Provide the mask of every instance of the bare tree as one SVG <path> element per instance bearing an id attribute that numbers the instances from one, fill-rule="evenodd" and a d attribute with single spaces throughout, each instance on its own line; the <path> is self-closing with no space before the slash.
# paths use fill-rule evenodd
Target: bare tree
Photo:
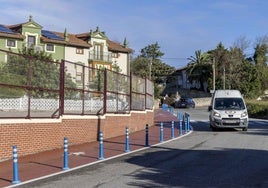
<path id="1" fill-rule="evenodd" d="M 260 46 L 264 44 L 268 45 L 268 35 L 266 35 L 257 37 L 256 38 L 254 46 L 258 46 L 259 45 Z"/>
<path id="2" fill-rule="evenodd" d="M 249 48 L 249 47 L 251 43 L 249 40 L 247 40 L 245 36 L 240 36 L 240 37 L 236 39 L 236 40 L 233 44 L 233 48 L 237 48 L 239 49 L 244 53 L 247 48 Z"/>

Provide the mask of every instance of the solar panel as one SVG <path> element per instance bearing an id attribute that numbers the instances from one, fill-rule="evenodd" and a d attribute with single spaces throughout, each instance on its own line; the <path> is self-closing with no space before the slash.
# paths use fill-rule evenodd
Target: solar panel
<path id="1" fill-rule="evenodd" d="M 42 30 L 41 32 L 43 36 L 44 36 L 50 39 L 57 40 L 63 40 L 65 39 L 61 37 L 50 31 L 46 30 Z"/>
<path id="2" fill-rule="evenodd" d="M 0 25 L 0 32 L 12 34 L 15 33 L 10 29 L 8 28 L 3 25 Z"/>

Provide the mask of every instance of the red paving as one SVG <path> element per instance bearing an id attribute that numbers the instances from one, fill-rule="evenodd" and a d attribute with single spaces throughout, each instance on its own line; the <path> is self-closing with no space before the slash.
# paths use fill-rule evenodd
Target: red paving
<path id="1" fill-rule="evenodd" d="M 62 172 L 63 164 L 63 149 L 55 149 L 57 150 L 48 151 L 31 155 L 20 157 L 18 159 L 18 173 L 19 179 L 21 183 L 41 177 L 50 175 L 58 172 Z M 93 142 L 74 146 L 69 146 L 68 149 L 69 154 L 68 159 L 68 167 L 71 169 L 80 166 L 88 164 L 99 161 L 99 142 Z M 149 145 L 154 145 L 160 142 L 160 130 L 159 126 L 160 122 L 164 122 L 164 141 L 171 139 L 171 121 L 175 121 L 175 137 L 178 137 L 179 133 L 179 130 L 177 126 L 179 123 L 177 118 L 170 113 L 162 110 L 158 109 L 154 111 L 154 119 L 155 125 L 149 127 Z M 104 158 L 107 159 L 125 153 L 125 135 L 122 136 L 105 140 L 103 145 L 104 149 Z M 13 160 L 6 161 L 0 162 L 0 187 L 6 187 L 14 185 L 12 182 L 13 180 Z M 129 145 L 131 152 L 139 149 L 145 148 L 145 130 L 129 134 Z"/>

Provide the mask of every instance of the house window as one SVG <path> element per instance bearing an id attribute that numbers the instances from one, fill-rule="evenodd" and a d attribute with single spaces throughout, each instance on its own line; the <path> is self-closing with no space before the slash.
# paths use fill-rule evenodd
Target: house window
<path id="1" fill-rule="evenodd" d="M 76 75 L 76 83 L 81 84 L 83 79 L 83 76 L 81 72 L 77 72 Z"/>
<path id="2" fill-rule="evenodd" d="M 28 38 L 27 43 L 27 47 L 35 46 L 36 42 L 36 36 L 28 35 L 28 36 L 27 40 Z"/>
<path id="3" fill-rule="evenodd" d="M 54 51 L 54 45 L 52 44 L 46 44 L 46 51 Z"/>
<path id="4" fill-rule="evenodd" d="M 95 44 L 94 47 L 94 59 L 99 60 L 103 60 L 103 48 L 101 44 Z"/>
<path id="5" fill-rule="evenodd" d="M 80 48 L 76 48 L 76 54 L 84 54 L 84 49 Z"/>
<path id="6" fill-rule="evenodd" d="M 118 58 L 119 57 L 119 53 L 112 53 L 112 57 L 114 58 Z"/>
<path id="7" fill-rule="evenodd" d="M 7 47 L 16 47 L 16 41 L 11 39 L 7 39 Z"/>

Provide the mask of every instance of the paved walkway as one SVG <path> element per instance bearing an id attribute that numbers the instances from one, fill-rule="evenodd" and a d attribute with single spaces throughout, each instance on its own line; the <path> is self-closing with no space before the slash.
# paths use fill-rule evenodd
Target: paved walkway
<path id="1" fill-rule="evenodd" d="M 13 187 L 17 185 L 26 183 L 35 179 L 39 179 L 44 177 L 53 175 L 64 172 L 63 169 L 63 149 L 55 149 L 57 150 L 48 151 L 36 154 L 20 157 L 19 155 L 18 162 L 18 178 L 14 178 L 20 180 L 20 184 L 14 184 L 12 183 L 14 179 L 13 174 L 13 160 L 3 161 L 5 162 L 0 162 L 0 187 Z M 69 170 L 94 163 L 100 162 L 99 157 L 99 142 L 93 142 L 80 145 L 72 146 L 68 147 L 69 154 L 68 159 L 68 164 Z M 160 109 L 156 109 L 154 113 L 154 120 L 155 124 L 149 128 L 149 145 L 151 146 L 160 143 L 160 122 L 164 122 L 164 128 L 163 135 L 164 141 L 171 139 L 171 122 L 174 121 L 175 123 L 175 138 L 180 135 L 178 126 L 179 122 L 177 118 L 168 112 Z M 104 140 L 104 159 L 102 160 L 107 160 L 114 157 L 127 154 L 125 151 L 125 139 L 126 141 L 125 135 L 110 139 Z M 137 132 L 129 134 L 129 145 L 130 151 L 128 153 L 143 149 L 145 149 L 145 130 Z"/>

